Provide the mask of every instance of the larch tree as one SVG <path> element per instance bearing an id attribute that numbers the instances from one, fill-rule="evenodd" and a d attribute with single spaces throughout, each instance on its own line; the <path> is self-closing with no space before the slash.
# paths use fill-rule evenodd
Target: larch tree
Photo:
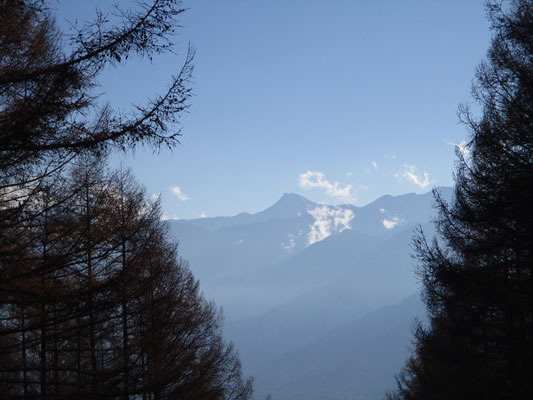
<path id="1" fill-rule="evenodd" d="M 473 88 L 474 99 L 481 105 L 482 115 L 476 119 L 466 106 L 459 110 L 471 132 L 467 155 L 459 153 L 455 178 L 455 198 L 448 204 L 435 193 L 440 216 L 436 222 L 438 237 L 429 243 L 421 233 L 415 238 L 414 245 L 420 263 L 418 272 L 423 284 L 423 296 L 430 316 L 429 327 L 419 325 L 415 333 L 415 352 L 398 378 L 398 389 L 388 396 L 392 399 L 520 399 L 533 398 L 533 264 L 533 2 L 529 0 L 516 0 L 503 3 L 489 2 L 486 7 L 493 33 L 492 42 L 485 61 L 478 67 Z"/>
<path id="2" fill-rule="evenodd" d="M 231 344 L 224 342 L 220 311 L 200 295 L 199 286 L 185 263 L 178 256 L 176 245 L 169 240 L 158 202 L 150 201 L 128 172 L 108 172 L 104 155 L 113 149 L 128 150 L 140 143 L 156 148 L 178 144 L 180 115 L 188 108 L 193 52 L 190 47 L 182 67 L 171 80 L 167 91 L 126 113 L 113 110 L 92 93 L 105 66 L 121 64 L 130 56 L 151 57 L 172 49 L 171 37 L 177 17 L 184 11 L 179 0 L 139 1 L 138 11 L 118 10 L 118 24 L 110 25 L 103 13 L 68 37 L 59 31 L 45 2 L 38 0 L 2 1 L 0 7 L 0 396 L 8 398 L 37 399 L 77 398 L 82 399 L 248 399 L 251 395 L 251 381 L 243 378 L 239 359 Z"/>
<path id="3" fill-rule="evenodd" d="M 0 5 L 0 228 L 8 228 L 29 215 L 20 216 L 33 193 L 39 190 L 41 180 L 65 167 L 80 152 L 85 150 L 128 149 L 140 143 L 155 147 L 176 145 L 180 136 L 179 123 L 181 115 L 188 107 L 194 51 L 190 47 L 182 67 L 170 81 L 166 92 L 154 96 L 143 105 L 135 105 L 130 112 L 121 112 L 113 109 L 92 91 L 98 84 L 98 78 L 106 66 L 116 66 L 135 56 L 146 58 L 172 50 L 171 36 L 177 24 L 177 17 L 184 11 L 179 0 L 139 1 L 137 11 L 117 9 L 118 22 L 111 25 L 103 13 L 98 13 L 94 21 L 78 27 L 76 31 L 68 35 L 59 31 L 45 2 L 38 0 L 2 1 Z"/>
<path id="4" fill-rule="evenodd" d="M 187 264 L 178 258 L 176 245 L 168 239 L 167 225 L 162 221 L 159 201 L 150 201 L 128 171 L 108 173 L 99 157 L 84 156 L 71 167 L 59 186 L 51 186 L 49 192 L 67 200 L 30 220 L 31 225 L 25 228 L 25 253 L 16 254 L 9 265 L 17 271 L 11 285 L 3 288 L 0 351 L 0 383 L 7 398 L 33 398 L 126 399 L 142 397 L 146 399 L 249 399 L 252 382 L 243 378 L 239 359 L 232 345 L 224 341 L 222 334 L 222 317 L 217 307 L 203 298 Z M 43 208 L 48 198 L 34 205 Z"/>

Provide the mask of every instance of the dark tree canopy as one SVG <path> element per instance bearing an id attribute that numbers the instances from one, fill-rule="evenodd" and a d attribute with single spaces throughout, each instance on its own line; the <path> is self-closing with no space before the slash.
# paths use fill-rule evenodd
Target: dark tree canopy
<path id="1" fill-rule="evenodd" d="M 9 398 L 33 398 L 126 399 L 138 396 L 157 399 L 248 399 L 251 393 L 251 383 L 242 379 L 240 363 L 235 350 L 223 340 L 221 314 L 214 304 L 208 302 L 200 295 L 199 286 L 185 263 L 177 257 L 176 246 L 167 239 L 166 225 L 162 221 L 158 202 L 150 202 L 142 189 L 127 172 L 107 173 L 101 161 L 90 156 L 79 158 L 59 186 L 54 181 L 32 207 L 42 207 L 58 193 L 65 190 L 71 193 L 66 202 L 47 210 L 27 223 L 19 238 L 18 249 L 1 269 L 0 299 L 0 389 Z"/>
<path id="2" fill-rule="evenodd" d="M 218 307 L 204 299 L 186 263 L 178 257 L 176 244 L 169 240 L 158 201 L 150 201 L 128 171 L 109 172 L 104 156 L 114 149 L 126 150 L 140 143 L 156 148 L 178 144 L 180 115 L 188 108 L 193 52 L 190 48 L 182 67 L 171 80 L 167 91 L 126 113 L 116 112 L 91 94 L 105 65 L 117 65 L 132 56 L 149 57 L 172 50 L 171 34 L 183 9 L 179 0 L 139 1 L 137 11 L 116 9 L 118 24 L 110 25 L 102 13 L 71 36 L 65 36 L 57 28 L 46 2 L 39 0 L 0 1 L 0 398 L 29 399 L 225 399 L 245 400 L 251 396 L 251 381 L 242 378 L 240 361 L 231 343 L 225 343 L 222 334 L 222 316 Z"/>
<path id="3" fill-rule="evenodd" d="M 482 116 L 476 119 L 466 106 L 460 111 L 471 133 L 468 156 L 459 154 L 456 172 L 455 199 L 448 205 L 436 194 L 437 205 L 440 212 L 437 222 L 438 238 L 429 244 L 421 233 L 415 239 L 415 248 L 420 265 L 419 272 L 424 287 L 423 294 L 430 316 L 429 328 L 418 326 L 415 336 L 415 351 L 398 380 L 398 389 L 389 397 L 400 399 L 520 399 L 533 398 L 533 265 L 533 2 L 529 0 L 516 0 L 503 3 L 489 2 L 487 9 L 493 33 L 492 42 L 485 61 L 478 67 L 473 88 L 473 97 L 482 107 Z"/>
<path id="4" fill-rule="evenodd" d="M 171 80 L 165 93 L 154 96 L 143 105 L 134 106 L 129 113 L 116 111 L 92 93 L 98 83 L 98 76 L 107 65 L 117 66 L 133 56 L 152 58 L 156 54 L 171 51 L 173 44 L 169 38 L 176 26 L 176 18 L 184 11 L 179 0 L 155 0 L 151 2 L 139 1 L 137 11 L 116 9 L 118 24 L 111 25 L 104 14 L 98 13 L 93 22 L 85 24 L 69 35 L 59 31 L 45 2 L 38 0 L 19 0 L 0 2 L 0 189 L 19 194 L 20 185 L 36 185 L 40 177 L 54 172 L 63 167 L 82 150 L 127 149 L 141 143 L 157 148 L 162 145 L 171 146 L 177 144 L 180 133 L 178 125 L 181 114 L 187 109 L 194 51 L 189 48 L 182 67 Z"/>
<path id="5" fill-rule="evenodd" d="M 169 51 L 173 45 L 168 38 L 176 23 L 175 18 L 184 11 L 177 0 L 156 0 L 152 3 L 141 2 L 137 12 L 121 11 L 121 25 L 107 27 L 105 15 L 99 14 L 94 22 L 81 27 L 76 34 L 70 35 L 68 44 L 64 35 L 58 31 L 48 9 L 39 1 L 3 1 L 0 12 L 0 93 L 1 97 L 0 124 L 2 166 L 10 159 L 17 162 L 38 159 L 51 152 L 116 145 L 127 146 L 140 142 L 174 145 L 179 134 L 170 124 L 178 121 L 187 104 L 190 93 L 189 83 L 191 75 L 193 52 L 187 54 L 183 67 L 171 81 L 167 92 L 136 108 L 136 112 L 128 116 L 122 115 L 107 107 L 99 107 L 89 92 L 96 83 L 98 75 L 107 64 L 117 65 L 134 55 L 151 58 L 155 54 Z M 66 45 L 73 50 L 65 52 Z"/>
<path id="6" fill-rule="evenodd" d="M 156 149 L 161 145 L 170 146 L 177 144 L 180 132 L 178 123 L 182 114 L 187 108 L 191 92 L 190 85 L 194 52 L 190 47 L 182 67 L 171 80 L 167 92 L 154 96 L 143 105 L 134 106 L 128 113 L 116 111 L 93 94 L 99 75 L 107 65 L 116 66 L 133 56 L 152 58 L 156 54 L 172 51 L 171 35 L 177 25 L 177 17 L 184 11 L 179 0 L 137 1 L 138 11 L 116 9 L 114 20 L 119 20 L 114 25 L 109 23 L 105 14 L 98 13 L 94 21 L 83 25 L 69 35 L 59 31 L 46 2 L 39 0 L 0 1 L 0 225 L 8 227 L 18 223 L 22 212 L 34 193 L 40 190 L 42 178 L 57 174 L 82 151 L 107 151 L 114 148 L 124 150 L 144 143 Z"/>

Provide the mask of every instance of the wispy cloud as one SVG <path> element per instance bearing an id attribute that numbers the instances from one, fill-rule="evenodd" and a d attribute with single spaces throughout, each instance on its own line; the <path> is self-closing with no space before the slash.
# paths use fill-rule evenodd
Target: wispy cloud
<path id="1" fill-rule="evenodd" d="M 317 188 L 321 188 L 325 190 L 325 195 L 336 198 L 342 201 L 355 202 L 356 198 L 351 194 L 352 186 L 349 184 L 343 187 L 339 182 L 334 182 L 332 183 L 325 179 L 325 174 L 319 171 L 307 171 L 299 175 L 299 186 L 305 189 Z"/>
<path id="2" fill-rule="evenodd" d="M 378 165 L 376 161 L 372 161 L 372 165 L 374 169 L 377 169 L 378 167 Z"/>
<path id="3" fill-rule="evenodd" d="M 415 165 L 404 164 L 404 169 L 401 174 L 396 172 L 395 176 L 400 180 L 404 178 L 418 186 L 423 189 L 430 185 L 429 177 L 429 173 L 425 172 L 421 175 L 417 173 L 417 169 Z"/>
<path id="4" fill-rule="evenodd" d="M 466 159 L 470 158 L 471 152 L 465 140 L 462 141 L 456 145 L 457 148 L 463 156 Z"/>
<path id="5" fill-rule="evenodd" d="M 184 201 L 189 200 L 189 197 L 184 193 L 183 192 L 180 186 L 174 186 L 170 188 L 172 193 L 176 196 L 177 196 L 179 200 Z"/>
<path id="6" fill-rule="evenodd" d="M 471 155 L 471 153 L 467 143 L 465 140 L 462 141 L 458 143 L 452 142 L 447 142 L 448 145 L 451 145 L 455 147 L 460 153 L 463 157 L 465 159 L 469 159 Z"/>
<path id="7" fill-rule="evenodd" d="M 354 218 L 354 214 L 352 210 L 333 207 L 322 206 L 324 207 L 317 207 L 307 212 L 315 218 L 314 224 L 310 225 L 310 230 L 307 236 L 307 244 L 309 245 L 322 240 L 329 236 L 334 232 L 341 232 L 347 229 L 351 229 L 350 222 Z"/>
<path id="8" fill-rule="evenodd" d="M 390 219 L 383 219 L 382 222 L 383 226 L 387 229 L 391 229 L 395 227 L 401 220 L 397 217 L 393 217 Z"/>
<path id="9" fill-rule="evenodd" d="M 405 219 L 404 218 L 400 218 L 398 215 L 394 215 L 394 213 L 389 212 L 383 208 L 380 208 L 380 213 L 387 217 L 382 220 L 382 222 L 383 226 L 387 229 L 389 230 L 394 228 L 395 227 L 399 224 L 405 221 Z"/>
<path id="10" fill-rule="evenodd" d="M 163 215 L 161 218 L 162 221 L 174 220 L 178 220 L 178 217 L 175 215 L 172 217 L 167 216 L 169 215 Z"/>
<path id="11" fill-rule="evenodd" d="M 289 252 L 290 255 L 296 246 L 297 242 L 297 239 L 303 234 L 303 230 L 299 229 L 297 233 L 289 233 L 288 236 L 288 243 L 286 243 L 282 242 L 281 244 L 282 248 L 283 248 Z"/>

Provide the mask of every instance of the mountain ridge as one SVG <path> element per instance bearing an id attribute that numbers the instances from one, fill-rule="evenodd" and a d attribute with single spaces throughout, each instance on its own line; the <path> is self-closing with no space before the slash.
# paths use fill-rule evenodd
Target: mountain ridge
<path id="1" fill-rule="evenodd" d="M 236 216 L 169 221 L 169 228 L 180 244 L 180 256 L 189 260 L 191 270 L 199 280 L 206 297 L 223 307 L 226 317 L 226 335 L 239 349 L 245 372 L 257 374 L 257 381 L 272 385 L 270 389 L 261 385 L 276 398 L 291 400 L 312 399 L 305 390 L 306 380 L 288 371 L 289 385 L 278 394 L 281 383 L 271 376 L 273 363 L 280 363 L 277 368 L 283 370 L 283 354 L 296 354 L 295 365 L 306 358 L 296 350 L 310 346 L 322 336 L 344 324 L 397 302 L 417 289 L 410 244 L 414 227 L 421 224 L 431 236 L 433 227 L 429 222 L 435 215 L 431 191 L 423 194 L 409 193 L 398 196 L 385 195 L 364 206 L 319 204 L 293 193 L 285 193 L 274 204 L 254 214 L 241 213 Z M 364 364 L 356 363 L 349 370 L 359 379 L 352 389 L 365 392 L 365 398 L 378 400 L 374 393 L 384 393 L 385 387 L 379 385 L 393 379 L 392 371 L 398 372 L 395 361 L 383 354 L 371 353 L 386 364 L 383 370 L 375 372 L 381 378 L 372 380 L 365 375 Z M 317 397 L 339 400 L 349 398 L 349 377 L 336 383 L 334 370 L 341 367 L 334 363 L 321 366 L 328 372 L 324 387 L 330 388 Z M 403 348 L 408 332 L 404 328 L 401 341 L 391 341 L 390 354 L 405 354 Z M 388 319 L 382 321 L 392 333 L 397 319 L 386 313 Z M 437 188 L 445 200 L 453 197 L 453 188 Z M 367 344 L 376 351 L 372 344 L 383 343 L 384 336 L 375 335 Z M 319 358 L 316 372 L 309 371 L 318 380 L 316 373 L 321 367 Z M 331 388 L 337 384 L 341 394 Z"/>
<path id="2" fill-rule="evenodd" d="M 311 207 L 318 207 L 347 208 L 355 211 L 359 211 L 363 209 L 372 209 L 381 208 L 390 203 L 391 200 L 410 199 L 417 196 L 432 196 L 432 191 L 421 194 L 411 192 L 399 195 L 383 195 L 363 206 L 359 206 L 351 204 L 323 204 L 312 201 L 301 195 L 290 192 L 283 193 L 279 199 L 273 204 L 265 209 L 256 213 L 242 212 L 232 216 L 222 216 L 186 219 L 173 220 L 172 223 L 189 224 L 202 227 L 210 230 L 214 230 L 231 225 L 246 224 L 257 222 L 263 222 L 268 219 L 273 218 L 285 219 L 290 218 L 297 217 L 299 212 L 306 211 Z M 443 198 L 447 199 L 451 197 L 452 187 L 441 186 L 434 188 L 443 194 Z M 291 207 L 291 211 L 286 210 Z"/>

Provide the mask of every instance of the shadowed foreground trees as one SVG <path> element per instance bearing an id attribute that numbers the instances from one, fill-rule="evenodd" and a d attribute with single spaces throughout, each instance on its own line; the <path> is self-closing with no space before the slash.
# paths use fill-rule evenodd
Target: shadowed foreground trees
<path id="1" fill-rule="evenodd" d="M 118 65 L 131 56 L 149 57 L 169 50 L 172 44 L 169 38 L 182 7 L 177 0 L 158 0 L 137 3 L 139 11 L 118 11 L 115 25 L 110 25 L 105 15 L 98 14 L 95 21 L 81 27 L 70 37 L 63 36 L 57 29 L 45 2 L 38 0 L 0 1 L 0 397 L 31 399 L 79 398 L 96 399 L 248 399 L 251 394 L 251 383 L 242 379 L 239 360 L 232 346 L 222 339 L 220 311 L 200 295 L 197 283 L 184 262 L 177 257 L 176 245 L 168 241 L 165 225 L 160 220 L 159 202 L 151 202 L 127 172 L 108 173 L 102 155 L 114 148 L 126 150 L 141 142 L 155 147 L 176 144 L 180 132 L 174 128 L 187 105 L 193 53 L 189 50 L 181 70 L 173 77 L 167 91 L 129 113 L 116 112 L 93 95 L 99 73 L 108 65 Z"/>
<path id="2" fill-rule="evenodd" d="M 440 214 L 437 224 L 439 235 L 436 241 L 428 244 L 422 234 L 415 238 L 415 246 L 420 265 L 419 274 L 425 287 L 423 293 L 430 317 L 429 328 L 417 327 L 415 338 L 415 352 L 398 379 L 398 389 L 388 397 L 395 399 L 520 399 L 533 398 L 533 265 L 533 1 L 517 0 L 501 4 L 489 3 L 487 9 L 494 34 L 487 58 L 478 68 L 473 94 L 484 111 L 480 119 L 474 119 L 466 108 L 463 114 L 471 132 L 470 155 L 460 156 L 456 173 L 455 199 L 448 205 L 435 193 Z"/>
<path id="3" fill-rule="evenodd" d="M 105 68 L 119 66 L 131 57 L 148 58 L 172 50 L 171 35 L 177 24 L 176 19 L 184 11 L 179 0 L 139 1 L 137 11 L 117 9 L 113 17 L 98 12 L 94 21 L 77 27 L 68 35 L 58 30 L 46 2 L 39 0 L 0 1 L 0 211 L 0 228 L 8 228 L 19 223 L 20 214 L 34 192 L 39 191 L 42 179 L 66 167 L 83 150 L 129 149 L 140 143 L 155 147 L 177 145 L 180 132 L 176 127 L 183 112 L 188 108 L 193 52 L 190 48 L 182 67 L 171 80 L 165 93 L 153 96 L 146 104 L 133 106 L 129 112 L 114 110 L 98 92 L 98 76 Z M 117 23 L 111 24 L 109 18 Z"/>
<path id="4" fill-rule="evenodd" d="M 157 399 L 247 399 L 251 393 L 251 383 L 243 381 L 238 358 L 232 346 L 223 341 L 221 329 L 221 315 L 216 307 L 201 297 L 198 285 L 185 264 L 177 258 L 176 247 L 167 240 L 166 226 L 161 222 L 158 202 L 149 202 L 143 192 L 127 172 L 106 174 L 101 162 L 85 156 L 71 170 L 59 187 L 53 184 L 48 191 L 50 197 L 62 190 L 71 192 L 61 207 L 56 206 L 28 222 L 17 246 L 24 250 L 15 254 L 2 272 L 0 346 L 0 385 L 3 394 L 10 398 L 128 398 L 135 396 Z M 42 198 L 33 207 L 45 207 L 48 199 Z"/>

